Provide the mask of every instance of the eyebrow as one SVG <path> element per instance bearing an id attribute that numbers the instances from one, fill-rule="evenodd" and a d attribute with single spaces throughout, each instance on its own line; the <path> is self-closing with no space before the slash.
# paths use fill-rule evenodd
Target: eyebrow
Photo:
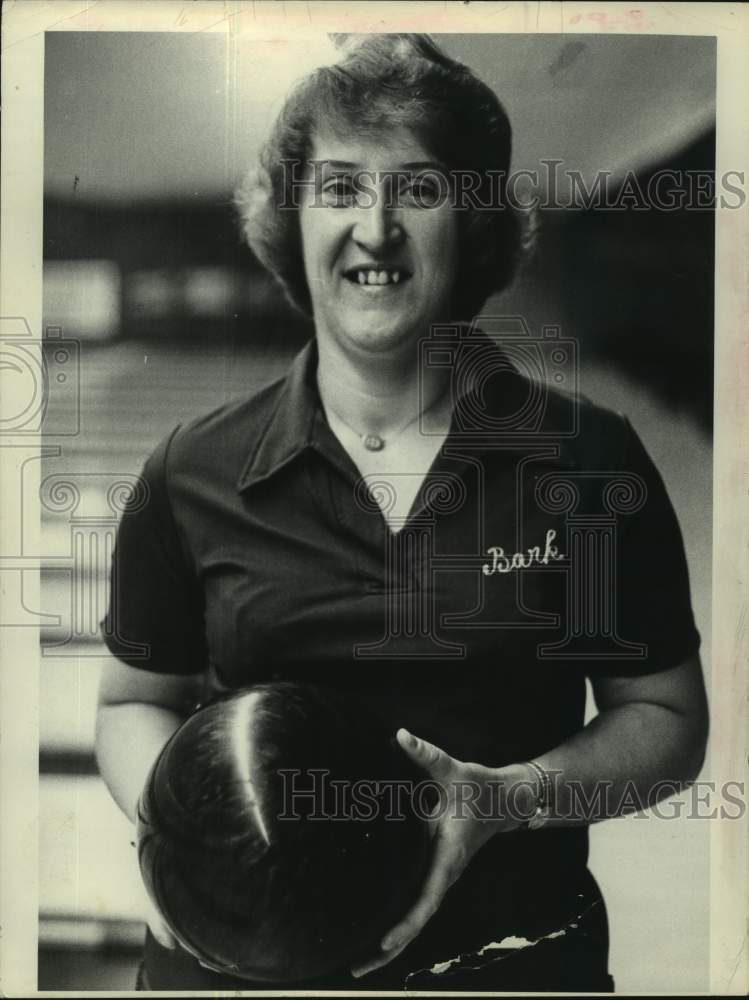
<path id="1" fill-rule="evenodd" d="M 414 170 L 421 170 L 430 169 L 439 172 L 443 172 L 447 170 L 445 164 L 435 161 L 417 161 L 404 164 L 403 168 Z"/>
<path id="2" fill-rule="evenodd" d="M 414 161 L 398 165 L 390 170 L 421 170 L 430 169 L 443 173 L 446 169 L 445 165 L 435 161 Z M 356 169 L 363 170 L 367 169 L 362 164 L 354 162 L 328 159 L 329 160 L 322 160 L 323 165 L 335 170 L 347 170 Z M 382 171 L 382 173 L 386 173 L 390 171 Z"/>

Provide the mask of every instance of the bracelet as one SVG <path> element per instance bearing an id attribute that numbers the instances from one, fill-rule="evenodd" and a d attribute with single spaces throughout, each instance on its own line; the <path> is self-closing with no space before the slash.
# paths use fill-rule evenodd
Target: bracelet
<path id="1" fill-rule="evenodd" d="M 531 760 L 526 762 L 532 770 L 538 780 L 539 788 L 536 807 L 533 815 L 528 822 L 528 829 L 533 830 L 541 828 L 547 823 L 550 817 L 552 794 L 552 784 L 550 775 L 542 766 L 535 761 Z"/>

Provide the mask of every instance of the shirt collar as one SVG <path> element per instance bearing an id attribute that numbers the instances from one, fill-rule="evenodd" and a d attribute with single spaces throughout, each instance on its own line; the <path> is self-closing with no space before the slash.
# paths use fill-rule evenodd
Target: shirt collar
<path id="1" fill-rule="evenodd" d="M 237 484 L 237 489 L 241 491 L 267 478 L 291 461 L 311 444 L 314 423 L 319 404 L 319 398 L 316 385 L 317 347 L 314 338 L 297 355 L 280 387 L 278 400 L 264 429 L 251 451 Z"/>
<path id="2" fill-rule="evenodd" d="M 268 478 L 307 449 L 319 445 L 314 434 L 321 407 L 316 377 L 318 354 L 314 337 L 297 355 L 279 389 L 278 400 L 264 429 L 251 451 L 237 484 L 237 490 L 242 491 Z M 530 381 L 518 371 L 498 344 L 482 334 L 503 359 L 501 366 L 510 378 L 505 381 L 501 400 L 483 399 L 475 390 L 468 394 L 477 398 L 467 406 L 477 406 L 479 411 L 488 406 L 489 413 L 499 404 L 501 414 L 515 414 L 521 411 L 528 398 Z"/>

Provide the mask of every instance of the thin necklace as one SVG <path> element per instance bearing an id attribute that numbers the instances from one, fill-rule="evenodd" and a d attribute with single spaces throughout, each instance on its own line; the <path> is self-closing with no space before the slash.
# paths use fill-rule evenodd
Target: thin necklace
<path id="1" fill-rule="evenodd" d="M 376 452 L 383 450 L 389 441 L 391 442 L 407 430 L 416 420 L 432 411 L 448 394 L 445 388 L 425 410 L 418 412 L 405 424 L 386 438 L 376 433 L 363 433 L 359 431 L 340 415 L 336 409 L 328 404 L 327 408 L 344 426 L 358 437 L 367 451 Z"/>

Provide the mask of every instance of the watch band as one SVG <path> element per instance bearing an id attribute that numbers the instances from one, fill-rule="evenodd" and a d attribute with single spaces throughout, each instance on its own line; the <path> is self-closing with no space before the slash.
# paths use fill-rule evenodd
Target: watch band
<path id="1" fill-rule="evenodd" d="M 533 830 L 539 829 L 546 825 L 551 817 L 552 784 L 550 775 L 537 761 L 531 760 L 526 763 L 533 771 L 538 781 L 538 788 L 536 808 L 528 823 L 528 829 Z"/>

